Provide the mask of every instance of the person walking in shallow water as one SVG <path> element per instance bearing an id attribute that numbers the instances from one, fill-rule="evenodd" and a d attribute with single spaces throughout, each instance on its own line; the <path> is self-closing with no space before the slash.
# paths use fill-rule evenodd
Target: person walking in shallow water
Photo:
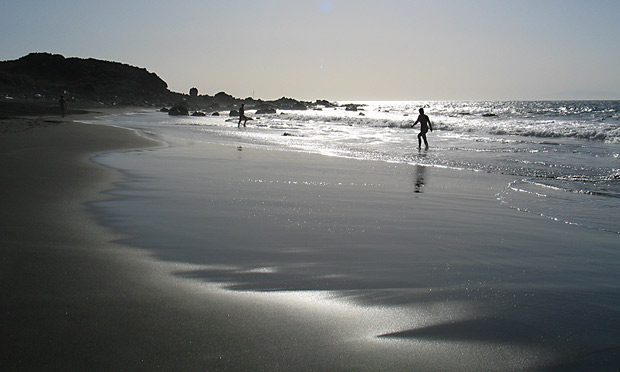
<path id="1" fill-rule="evenodd" d="M 424 109 L 420 107 L 419 111 L 419 115 L 416 121 L 412 124 L 412 128 L 418 123 L 420 123 L 420 132 L 418 135 L 418 140 L 419 148 L 421 148 L 422 139 L 424 140 L 425 148 L 428 149 L 429 145 L 426 136 L 426 134 L 430 128 L 431 133 L 433 131 L 431 122 L 428 116 L 424 113 Z"/>
<path id="2" fill-rule="evenodd" d="M 238 127 L 240 127 L 242 121 L 244 121 L 244 126 L 245 128 L 248 119 L 245 115 L 244 106 L 244 104 L 242 104 L 239 110 L 239 116 Z"/>

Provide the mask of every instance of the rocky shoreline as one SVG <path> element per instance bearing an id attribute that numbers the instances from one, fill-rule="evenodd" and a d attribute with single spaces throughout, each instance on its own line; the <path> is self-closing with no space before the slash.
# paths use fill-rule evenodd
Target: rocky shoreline
<path id="1" fill-rule="evenodd" d="M 338 106 L 337 103 L 325 100 L 303 101 L 285 97 L 269 101 L 251 98 L 237 98 L 225 92 L 220 92 L 214 95 L 199 95 L 197 88 L 191 88 L 187 94 L 170 91 L 166 82 L 154 73 L 142 68 L 114 62 L 93 59 L 69 58 L 57 54 L 43 53 L 32 53 L 16 60 L 0 61 L 0 117 L 18 114 L 45 115 L 53 115 L 60 114 L 59 97 L 63 96 L 67 102 L 68 114 L 87 108 L 100 107 L 164 107 L 166 111 L 173 107 L 181 108 L 180 114 L 212 115 L 216 113 L 235 111 L 244 103 L 247 110 L 256 110 L 257 115 L 274 113 L 278 110 L 304 110 Z"/>

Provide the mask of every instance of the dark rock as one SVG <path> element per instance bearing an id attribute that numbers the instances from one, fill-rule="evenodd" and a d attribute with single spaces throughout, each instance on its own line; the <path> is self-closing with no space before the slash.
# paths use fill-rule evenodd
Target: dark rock
<path id="1" fill-rule="evenodd" d="M 317 100 L 315 103 L 316 106 L 322 106 L 326 108 L 330 108 L 335 107 L 338 105 L 330 102 L 326 100 Z"/>
<path id="2" fill-rule="evenodd" d="M 159 110 L 161 112 L 165 112 L 166 113 L 170 111 L 168 108 L 164 107 L 163 107 Z"/>
<path id="3" fill-rule="evenodd" d="M 260 115 L 263 114 L 275 114 L 277 109 L 277 106 L 272 103 L 268 103 L 261 101 L 260 101 L 254 105 L 253 106 L 254 109 L 256 109 L 256 114 Z"/>
<path id="4" fill-rule="evenodd" d="M 293 110 L 304 110 L 308 109 L 306 103 L 290 98 L 284 97 L 283 97 L 279 99 L 271 102 L 274 106 L 280 109 Z"/>
<path id="5" fill-rule="evenodd" d="M 484 117 L 493 117 L 497 116 L 496 114 L 492 113 L 486 113 L 481 115 Z"/>
<path id="6" fill-rule="evenodd" d="M 213 112 L 211 116 L 220 116 L 220 113 L 216 111 L 217 112 Z"/>
<path id="7" fill-rule="evenodd" d="M 176 105 L 170 109 L 168 113 L 169 115 L 176 116 L 189 116 L 189 112 L 187 108 L 183 106 L 179 105 Z"/>
<path id="8" fill-rule="evenodd" d="M 199 117 L 203 117 L 207 115 L 206 114 L 202 112 L 199 111 L 195 111 L 191 116 Z"/>
<path id="9" fill-rule="evenodd" d="M 298 102 L 289 109 L 294 110 L 307 110 L 307 107 L 305 103 L 301 102 Z"/>
<path id="10" fill-rule="evenodd" d="M 237 117 L 241 114 L 238 113 L 240 112 L 236 110 L 232 110 L 229 112 L 229 116 L 233 117 Z"/>
<path id="11" fill-rule="evenodd" d="M 235 104 L 236 104 L 237 100 L 238 99 L 236 99 L 230 95 L 224 92 L 218 92 L 213 98 L 213 99 L 217 104 L 225 106 L 229 106 Z"/>

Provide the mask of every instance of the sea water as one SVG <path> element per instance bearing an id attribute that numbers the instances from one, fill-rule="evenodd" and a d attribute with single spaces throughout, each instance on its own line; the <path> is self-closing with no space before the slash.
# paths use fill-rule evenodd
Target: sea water
<path id="1" fill-rule="evenodd" d="M 374 102 L 340 102 L 339 107 L 320 107 L 303 111 L 280 110 L 275 114 L 257 115 L 250 109 L 245 113 L 253 118 L 246 127 L 237 128 L 238 120 L 224 112 L 219 116 L 193 117 L 177 117 L 150 110 L 121 115 L 108 116 L 102 119 L 105 123 L 139 130 L 173 141 L 216 143 L 238 146 L 252 146 L 274 150 L 299 151 L 339 157 L 459 169 L 470 172 L 486 172 L 515 176 L 514 181 L 497 195 L 498 201 L 511 208 L 563 222 L 620 234 L 620 101 L 564 101 L 476 102 L 454 101 Z M 410 128 L 417 118 L 419 108 L 424 108 L 432 123 L 433 131 L 427 134 L 430 144 L 430 149 L 418 149 L 417 134 L 420 127 Z M 345 106 L 350 103 L 356 104 L 357 111 L 348 111 Z"/>

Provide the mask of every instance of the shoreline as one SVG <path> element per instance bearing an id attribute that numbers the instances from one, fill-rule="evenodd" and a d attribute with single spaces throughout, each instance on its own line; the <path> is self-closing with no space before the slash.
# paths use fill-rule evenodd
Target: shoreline
<path id="1" fill-rule="evenodd" d="M 586 332 L 587 321 L 576 322 L 568 315 L 552 315 L 560 304 L 579 303 L 573 307 L 592 307 L 612 316 L 596 299 L 610 295 L 586 279 L 592 276 L 616 277 L 608 268 L 598 269 L 599 258 L 608 256 L 615 237 L 503 207 L 495 194 L 510 183 L 511 176 L 359 160 L 304 153 L 179 141 L 141 157 L 112 154 L 97 161 L 132 174 L 133 181 L 119 185 L 111 194 L 118 198 L 112 206 L 96 205 L 103 224 L 129 236 L 120 243 L 143 249 L 158 261 L 180 266 L 171 276 L 185 280 L 188 286 L 213 283 L 231 296 L 257 297 L 262 305 L 270 304 L 275 296 L 290 297 L 286 305 L 301 315 L 308 310 L 294 308 L 299 299 L 316 297 L 316 302 L 337 310 L 341 301 L 349 306 L 351 320 L 341 323 L 329 316 L 311 317 L 310 323 L 326 324 L 358 341 L 346 354 L 359 356 L 359 350 L 373 344 L 406 368 L 415 366 L 435 370 L 429 366 L 438 362 L 437 370 L 478 370 L 493 365 L 495 370 L 529 369 L 543 370 L 557 362 L 565 367 L 574 364 L 573 355 L 591 351 L 589 335 L 569 342 L 556 341 L 566 334 Z M 455 355 L 454 344 L 484 342 L 468 351 L 466 360 L 454 361 L 445 355 Z M 425 343 L 441 341 L 446 348 L 441 356 L 424 349 Z M 420 348 L 409 349 L 410 355 L 393 357 L 416 343 Z M 390 312 L 395 308 L 410 314 L 405 317 Z M 598 253 L 582 250 L 592 244 Z M 362 315 L 368 310 L 375 313 L 371 318 Z M 332 299 L 323 302 L 321 293 Z M 610 341 L 601 335 L 600 344 Z M 379 360 L 380 356 L 373 352 L 370 357 Z M 511 359 L 522 354 L 523 361 Z M 376 345 L 379 338 L 387 343 Z"/>
<path id="2" fill-rule="evenodd" d="M 246 271 L 255 268 L 252 260 L 232 271 L 205 271 L 204 263 L 165 259 L 155 250 L 130 242 L 131 235 L 121 229 L 111 229 L 104 218 L 114 216 L 91 210 L 94 205 L 106 205 L 105 200 L 132 201 L 121 193 L 129 180 L 118 170 L 92 163 L 91 156 L 133 159 L 145 158 L 136 155 L 148 151 L 150 160 L 167 170 L 188 170 L 174 166 L 178 156 L 204 160 L 212 180 L 196 186 L 211 199 L 223 201 L 222 208 L 204 209 L 218 218 L 227 210 L 235 223 L 242 219 L 227 201 L 233 189 L 241 191 L 238 197 L 274 202 L 269 195 L 288 196 L 283 205 L 302 207 L 317 189 L 335 210 L 330 213 L 349 220 L 352 211 L 336 209 L 362 205 L 385 214 L 386 206 L 402 204 L 403 197 L 414 196 L 421 172 L 406 166 L 388 166 L 366 162 L 295 153 L 285 156 L 259 150 L 200 146 L 149 150 L 155 143 L 125 129 L 80 123 L 45 123 L 46 117 L 33 129 L 0 137 L 2 153 L 0 168 L 12 181 L 3 193 L 2 242 L 2 325 L 6 341 L 1 354 L 8 370 L 48 369 L 91 370 L 200 370 L 209 369 L 256 370 L 400 370 L 417 367 L 426 370 L 477 370 L 493 360 L 500 369 L 525 363 L 524 370 L 555 363 L 552 356 L 561 357 L 567 350 L 551 352 L 505 345 L 495 331 L 513 332 L 517 323 L 459 322 L 439 298 L 421 292 L 420 307 L 401 323 L 402 312 L 395 297 L 381 286 L 374 292 L 347 291 L 347 282 L 325 276 L 327 288 L 285 288 L 269 293 L 269 273 Z M 419 211 L 431 210 L 429 227 L 454 228 L 453 222 L 446 221 L 455 208 L 471 214 L 468 208 L 481 205 L 478 180 L 469 184 L 444 176 L 451 172 L 422 172 L 424 198 L 417 198 Z M 492 330 L 483 332 L 480 341 L 500 341 L 496 347 L 481 347 L 461 343 L 490 325 Z M 332 230 L 352 236 L 361 232 L 320 216 L 315 222 L 320 226 L 329 222 Z M 545 220 L 536 228 L 549 233 L 579 231 Z M 231 239 L 238 224 L 219 234 L 215 222 L 210 230 L 221 243 Z M 259 210 L 243 204 L 240 211 L 277 215 L 278 208 Z M 508 214 L 531 220 L 512 211 L 495 211 L 498 217 Z M 450 357 L 456 349 L 473 358 Z M 341 295 L 341 301 L 323 300 L 322 296 Z M 385 174 L 398 175 L 398 181 L 386 181 Z M 380 236 L 389 236 L 402 230 L 399 226 Z M 226 290 L 226 284 L 240 284 L 236 291 Z M 322 237 L 306 225 L 310 237 Z M 260 234 L 268 231 L 269 225 L 258 226 Z M 292 226 L 277 225 L 278 229 L 296 229 Z M 465 227 L 469 225 L 465 217 L 458 219 Z M 398 174 L 397 168 L 415 172 Z M 526 341 L 532 334 L 519 334 Z M 454 251 L 460 258 L 467 252 Z M 481 254 L 476 261 L 489 259 Z M 563 344 L 547 344 L 552 349 Z M 389 258 L 384 252 L 377 259 Z M 164 185 L 155 180 L 156 189 Z"/>
<path id="3" fill-rule="evenodd" d="M 8 125 L 26 126 L 25 130 L 3 135 L 0 139 L 2 154 L 0 162 L 3 175 L 8 182 L 3 182 L 2 203 L 2 318 L 4 340 L 2 350 L 3 366 L 8 370 L 61 369 L 92 369 L 97 360 L 106 358 L 94 352 L 100 347 L 114 349 L 114 342 L 109 331 L 107 337 L 104 327 L 114 321 L 123 322 L 120 302 L 123 284 L 115 277 L 128 279 L 128 275 L 119 269 L 125 266 L 140 268 L 136 263 L 123 265 L 111 252 L 115 250 L 110 234 L 94 224 L 83 203 L 101 197 L 100 190 L 120 178 L 118 172 L 95 165 L 88 159 L 95 154 L 106 151 L 152 146 L 149 142 L 128 131 L 115 128 L 106 128 L 46 118 L 20 120 L 10 119 Z M 108 314 L 104 309 L 97 310 L 97 306 L 110 307 Z"/>
<path id="4" fill-rule="evenodd" d="M 223 291 L 208 285 L 192 285 L 185 279 L 172 277 L 173 270 L 187 267 L 153 260 L 147 252 L 117 243 L 125 237 L 95 223 L 87 203 L 108 198 L 102 192 L 124 178 L 118 171 L 95 164 L 89 159 L 95 154 L 153 147 L 154 143 L 126 129 L 70 122 L 55 123 L 47 127 L 44 119 L 33 119 L 40 124 L 0 138 L 2 153 L 0 168 L 12 181 L 3 191 L 1 200 L 3 205 L 1 243 L 2 303 L 0 310 L 4 340 L 0 353 L 6 371 L 36 370 L 151 371 L 156 369 L 186 371 L 217 370 L 287 371 L 292 370 L 372 370 L 388 358 L 370 358 L 333 338 L 331 324 L 295 314 L 314 301 L 302 300 L 291 303 L 289 297 L 261 298 Z M 330 307 L 317 311 L 325 317 L 346 321 L 342 314 L 332 315 Z M 369 353 L 372 345 L 362 342 L 361 348 Z"/>
<path id="5" fill-rule="evenodd" d="M 294 314 L 313 301 L 290 303 L 288 297 L 263 299 L 219 290 L 213 286 L 188 285 L 188 281 L 171 275 L 174 270 L 187 267 L 153 260 L 147 252 L 118 243 L 124 236 L 96 223 L 87 203 L 108 198 L 102 191 L 112 188 L 112 184 L 124 180 L 119 171 L 93 163 L 89 158 L 97 154 L 151 147 L 159 145 L 125 129 L 72 122 L 44 123 L 48 118 L 32 118 L 38 125 L 28 125 L 28 129 L 0 137 L 0 168 L 13 182 L 3 185 L 0 249 L 2 281 L 0 314 L 4 338 L 0 353 L 6 371 L 38 370 L 149 371 L 159 369 L 175 371 L 230 370 L 274 371 L 305 370 L 373 370 L 380 361 L 369 359 L 358 352 L 353 353 L 330 336 L 334 331 L 324 323 Z M 328 308 L 322 315 L 333 318 Z"/>

